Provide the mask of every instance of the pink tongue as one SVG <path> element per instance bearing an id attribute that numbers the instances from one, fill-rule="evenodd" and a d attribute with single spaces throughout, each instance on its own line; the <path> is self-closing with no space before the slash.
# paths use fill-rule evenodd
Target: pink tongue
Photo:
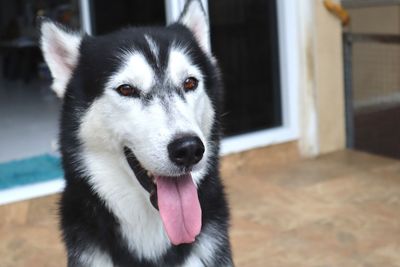
<path id="1" fill-rule="evenodd" d="M 200 233 L 201 227 L 201 209 L 197 193 L 197 190 L 190 174 L 190 173 L 179 177 L 168 177 L 160 176 L 156 177 L 158 204 L 159 210 L 165 229 L 172 244 L 177 245 L 184 243 L 190 243 L 194 242 L 196 236 Z"/>

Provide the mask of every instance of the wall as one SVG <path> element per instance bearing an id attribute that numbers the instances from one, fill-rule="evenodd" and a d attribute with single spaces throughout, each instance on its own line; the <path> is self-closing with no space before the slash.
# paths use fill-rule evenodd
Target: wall
<path id="1" fill-rule="evenodd" d="M 300 114 L 300 130 L 301 134 L 299 142 L 302 154 L 306 156 L 313 156 L 339 150 L 345 148 L 345 124 L 344 101 L 343 63 L 342 40 L 342 28 L 340 20 L 326 10 L 322 0 L 301 0 L 299 3 L 299 32 L 302 41 L 299 47 L 301 56 L 300 68 L 301 72 L 300 88 L 300 105 L 301 109 Z"/>
<path id="2" fill-rule="evenodd" d="M 324 153 L 334 151 L 343 148 L 345 144 L 345 123 L 344 100 L 344 85 L 343 62 L 342 37 L 342 26 L 340 20 L 327 11 L 321 0 L 315 0 L 316 10 L 316 73 L 317 97 L 318 101 L 317 110 L 319 114 L 319 135 L 320 153 Z"/>

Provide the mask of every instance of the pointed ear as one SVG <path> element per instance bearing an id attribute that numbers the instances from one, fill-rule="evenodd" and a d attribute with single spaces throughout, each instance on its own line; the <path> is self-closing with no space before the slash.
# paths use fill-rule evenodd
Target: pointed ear
<path id="1" fill-rule="evenodd" d="M 52 88 L 61 99 L 63 97 L 68 83 L 77 64 L 79 56 L 79 49 L 82 37 L 78 33 L 69 32 L 60 26 L 48 20 L 41 23 L 41 47 L 45 61 L 49 67 L 53 78 Z"/>
<path id="2" fill-rule="evenodd" d="M 191 30 L 201 47 L 206 53 L 211 54 L 211 50 L 209 34 L 209 23 L 207 15 L 201 3 L 201 0 L 191 0 L 187 1 L 178 21 L 178 23 L 182 24 Z"/>

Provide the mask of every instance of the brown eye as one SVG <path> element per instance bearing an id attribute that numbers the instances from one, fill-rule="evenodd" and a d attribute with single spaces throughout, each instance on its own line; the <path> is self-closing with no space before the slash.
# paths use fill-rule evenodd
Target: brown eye
<path id="1" fill-rule="evenodd" d="M 183 87 L 185 91 L 189 91 L 194 90 L 196 89 L 198 85 L 198 81 L 197 79 L 193 77 L 190 77 L 186 79 L 183 83 Z"/>
<path id="2" fill-rule="evenodd" d="M 116 90 L 120 95 L 128 97 L 139 97 L 140 95 L 139 90 L 136 88 L 132 86 L 127 84 L 123 84 L 123 85 L 118 86 Z"/>

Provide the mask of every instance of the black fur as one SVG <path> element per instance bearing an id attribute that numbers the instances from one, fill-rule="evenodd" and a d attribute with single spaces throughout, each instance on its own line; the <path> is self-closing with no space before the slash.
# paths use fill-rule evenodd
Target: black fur
<path id="1" fill-rule="evenodd" d="M 113 212 L 106 207 L 103 201 L 90 186 L 83 172 L 86 166 L 81 166 L 75 155 L 81 154 L 81 145 L 77 134 L 79 127 L 79 118 L 97 97 L 101 96 L 107 78 L 115 71 L 120 64 L 120 59 L 118 55 L 123 50 L 130 50 L 134 48 L 143 52 L 149 62 L 158 69 L 158 75 L 162 75 L 167 61 L 167 52 L 173 42 L 178 42 L 189 48 L 194 62 L 206 76 L 206 89 L 216 111 L 215 121 L 213 125 L 211 141 L 214 147 L 209 170 L 198 189 L 200 203 L 202 208 L 202 221 L 203 229 L 210 223 L 217 225 L 221 234 L 224 238 L 223 243 L 213 255 L 215 267 L 225 265 L 231 261 L 231 253 L 228 235 L 228 228 L 229 214 L 223 188 L 219 176 L 219 167 L 218 150 L 220 138 L 220 105 L 222 87 L 218 68 L 201 49 L 195 40 L 193 34 L 185 27 L 179 24 L 174 24 L 167 27 L 137 28 L 128 28 L 108 35 L 97 37 L 85 36 L 81 44 L 79 62 L 68 85 L 64 98 L 61 122 L 60 142 L 66 181 L 66 187 L 61 200 L 61 226 L 65 243 L 67 247 L 69 266 L 80 266 L 77 260 L 77 255 L 94 244 L 103 251 L 110 255 L 115 266 L 144 266 L 148 267 L 163 266 L 178 266 L 183 263 L 191 251 L 193 244 L 185 244 L 171 247 L 167 252 L 157 263 L 141 260 L 129 250 L 118 229 L 119 223 Z M 150 36 L 160 47 L 160 59 L 157 64 L 149 49 L 143 34 Z M 152 94 L 159 94 L 164 92 L 153 91 Z M 173 90 L 173 88 L 164 88 L 161 90 Z"/>

